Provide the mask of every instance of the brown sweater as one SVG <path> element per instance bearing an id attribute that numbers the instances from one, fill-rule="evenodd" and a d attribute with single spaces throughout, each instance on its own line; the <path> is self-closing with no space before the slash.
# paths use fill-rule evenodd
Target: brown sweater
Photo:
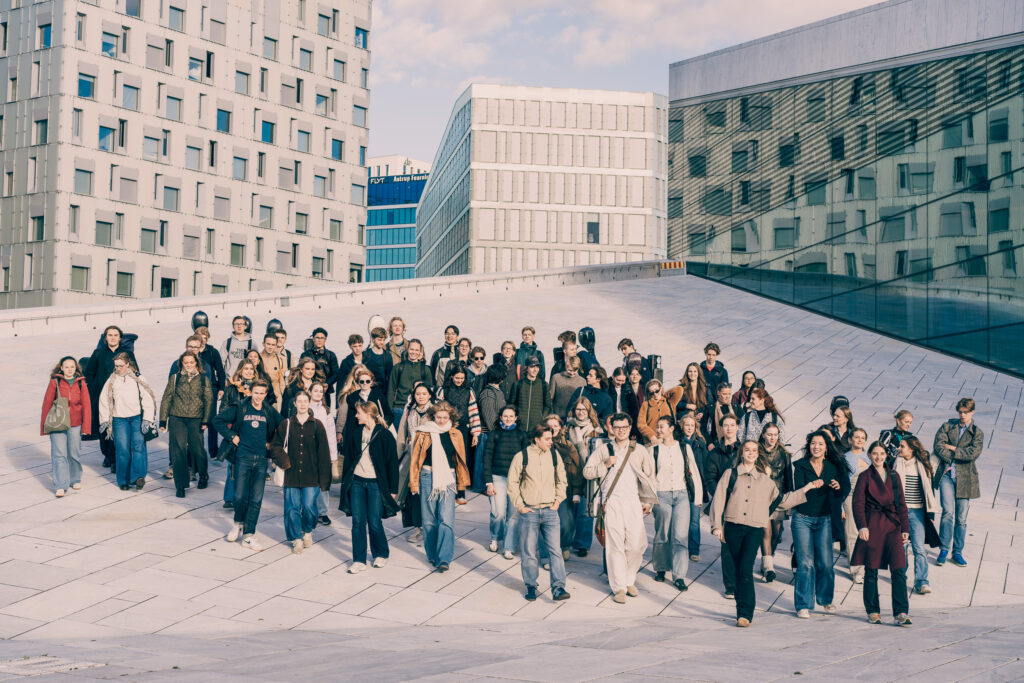
<path id="1" fill-rule="evenodd" d="M 637 429 L 644 438 L 644 442 L 650 444 L 656 435 L 656 425 L 661 416 L 674 417 L 677 398 L 673 396 L 667 399 L 663 396 L 662 398 L 645 400 L 640 407 L 637 419 Z M 670 399 L 676 398 L 675 402 Z"/>

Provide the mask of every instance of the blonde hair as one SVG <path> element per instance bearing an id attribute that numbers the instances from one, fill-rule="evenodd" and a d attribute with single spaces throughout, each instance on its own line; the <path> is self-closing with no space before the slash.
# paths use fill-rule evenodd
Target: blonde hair
<path id="1" fill-rule="evenodd" d="M 356 364 L 346 379 L 342 389 L 339 393 L 338 401 L 340 406 L 341 397 L 349 395 L 359 390 L 358 379 L 362 374 L 369 374 L 371 378 L 375 378 L 373 374 L 364 364 Z"/>
<path id="2" fill-rule="evenodd" d="M 354 409 L 363 411 L 367 415 L 373 418 L 375 423 L 380 426 L 386 427 L 386 423 L 380 413 L 378 406 L 373 402 L 357 401 Z"/>

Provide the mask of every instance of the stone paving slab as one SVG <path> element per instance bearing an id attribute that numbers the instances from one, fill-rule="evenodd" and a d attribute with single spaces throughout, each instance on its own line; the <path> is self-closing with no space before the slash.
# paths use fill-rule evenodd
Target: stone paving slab
<path id="1" fill-rule="evenodd" d="M 91 329 L 63 336 L 60 351 L 27 337 L 5 343 L 2 376 L 10 394 L 33 399 L 0 405 L 0 680 L 34 677 L 219 680 L 366 676 L 376 680 L 897 680 L 1012 680 L 1024 678 L 1024 515 L 1024 459 L 1018 436 L 1024 429 L 1021 380 L 689 276 L 506 294 L 500 304 L 508 319 L 495 320 L 493 298 L 447 298 L 439 308 L 381 303 L 312 314 L 278 311 L 297 351 L 304 333 L 322 321 L 331 333 L 329 346 L 341 353 L 345 335 L 362 329 L 371 313 L 399 314 L 430 351 L 440 343 L 442 326 L 455 319 L 474 342 L 492 351 L 527 323 L 534 324 L 546 355 L 560 330 L 592 325 L 598 334 L 597 356 L 608 368 L 618 363 L 617 340 L 629 335 L 643 353 L 662 353 L 667 384 L 674 382 L 707 341 L 717 341 L 734 384 L 748 367 L 763 377 L 786 418 L 786 440 L 797 446 L 806 431 L 826 421 L 830 396 L 841 393 L 851 398 L 856 422 L 875 437 L 899 407 L 911 409 L 926 446 L 959 397 L 972 394 L 978 403 L 977 420 L 986 433 L 986 449 L 978 464 L 983 495 L 971 507 L 966 568 L 930 566 L 931 596 L 911 596 L 913 629 L 865 624 L 860 586 L 849 581 L 845 559 L 837 557 L 836 599 L 841 616 L 794 620 L 788 530 L 776 558 L 779 581 L 756 584 L 757 613 L 751 630 L 732 627 L 733 603 L 722 596 L 718 545 L 703 526 L 701 561 L 690 564 L 688 593 L 655 582 L 646 563 L 637 582 L 642 595 L 621 606 L 610 601 L 599 551 L 567 561 L 569 602 L 552 603 L 543 571 L 538 602 L 525 603 L 519 563 L 487 552 L 487 499 L 477 495 L 457 511 L 455 559 L 448 574 L 433 573 L 396 518 L 385 521 L 392 554 L 387 567 L 349 576 L 351 544 L 348 520 L 332 509 L 333 526 L 314 531 L 315 545 L 297 557 L 284 542 L 281 493 L 268 485 L 257 535 L 267 550 L 255 554 L 222 540 L 231 519 L 220 503 L 224 466 L 211 466 L 211 487 L 176 500 L 171 483 L 158 478 L 167 465 L 166 439 L 151 443 L 149 480 L 142 492 L 120 492 L 100 465 L 96 441 L 83 444 L 84 487 L 59 500 L 52 497 L 48 441 L 38 436 L 38 405 L 46 372 L 63 351 L 86 356 L 100 333 Z M 160 393 L 165 371 L 188 333 L 188 311 L 174 330 L 165 325 L 139 329 L 138 356 L 144 374 Z M 882 604 L 888 603 L 888 580 L 882 580 Z M 32 674 L 15 662 L 33 661 Z"/>

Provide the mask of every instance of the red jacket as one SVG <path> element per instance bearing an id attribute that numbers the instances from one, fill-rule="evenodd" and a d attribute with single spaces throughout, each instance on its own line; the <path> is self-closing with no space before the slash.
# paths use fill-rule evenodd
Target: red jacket
<path id="1" fill-rule="evenodd" d="M 62 376 L 59 381 L 60 395 L 68 399 L 71 424 L 72 427 L 81 426 L 83 435 L 91 434 L 92 416 L 92 409 L 89 393 L 84 377 L 76 377 L 70 385 Z M 55 398 L 58 383 L 57 379 L 52 378 L 49 383 L 43 400 L 40 433 L 44 436 L 43 427 L 46 417 Z"/>

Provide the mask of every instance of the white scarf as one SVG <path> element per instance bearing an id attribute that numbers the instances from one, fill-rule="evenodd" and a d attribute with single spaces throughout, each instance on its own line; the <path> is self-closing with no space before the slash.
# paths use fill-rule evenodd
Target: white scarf
<path id="1" fill-rule="evenodd" d="M 432 502 L 438 500 L 447 491 L 456 491 L 456 480 L 452 469 L 448 466 L 447 455 L 441 440 L 441 434 L 448 432 L 452 427 L 441 427 L 431 420 L 422 424 L 417 429 L 417 433 L 430 433 L 433 464 L 432 469 L 432 489 L 428 499 Z"/>

